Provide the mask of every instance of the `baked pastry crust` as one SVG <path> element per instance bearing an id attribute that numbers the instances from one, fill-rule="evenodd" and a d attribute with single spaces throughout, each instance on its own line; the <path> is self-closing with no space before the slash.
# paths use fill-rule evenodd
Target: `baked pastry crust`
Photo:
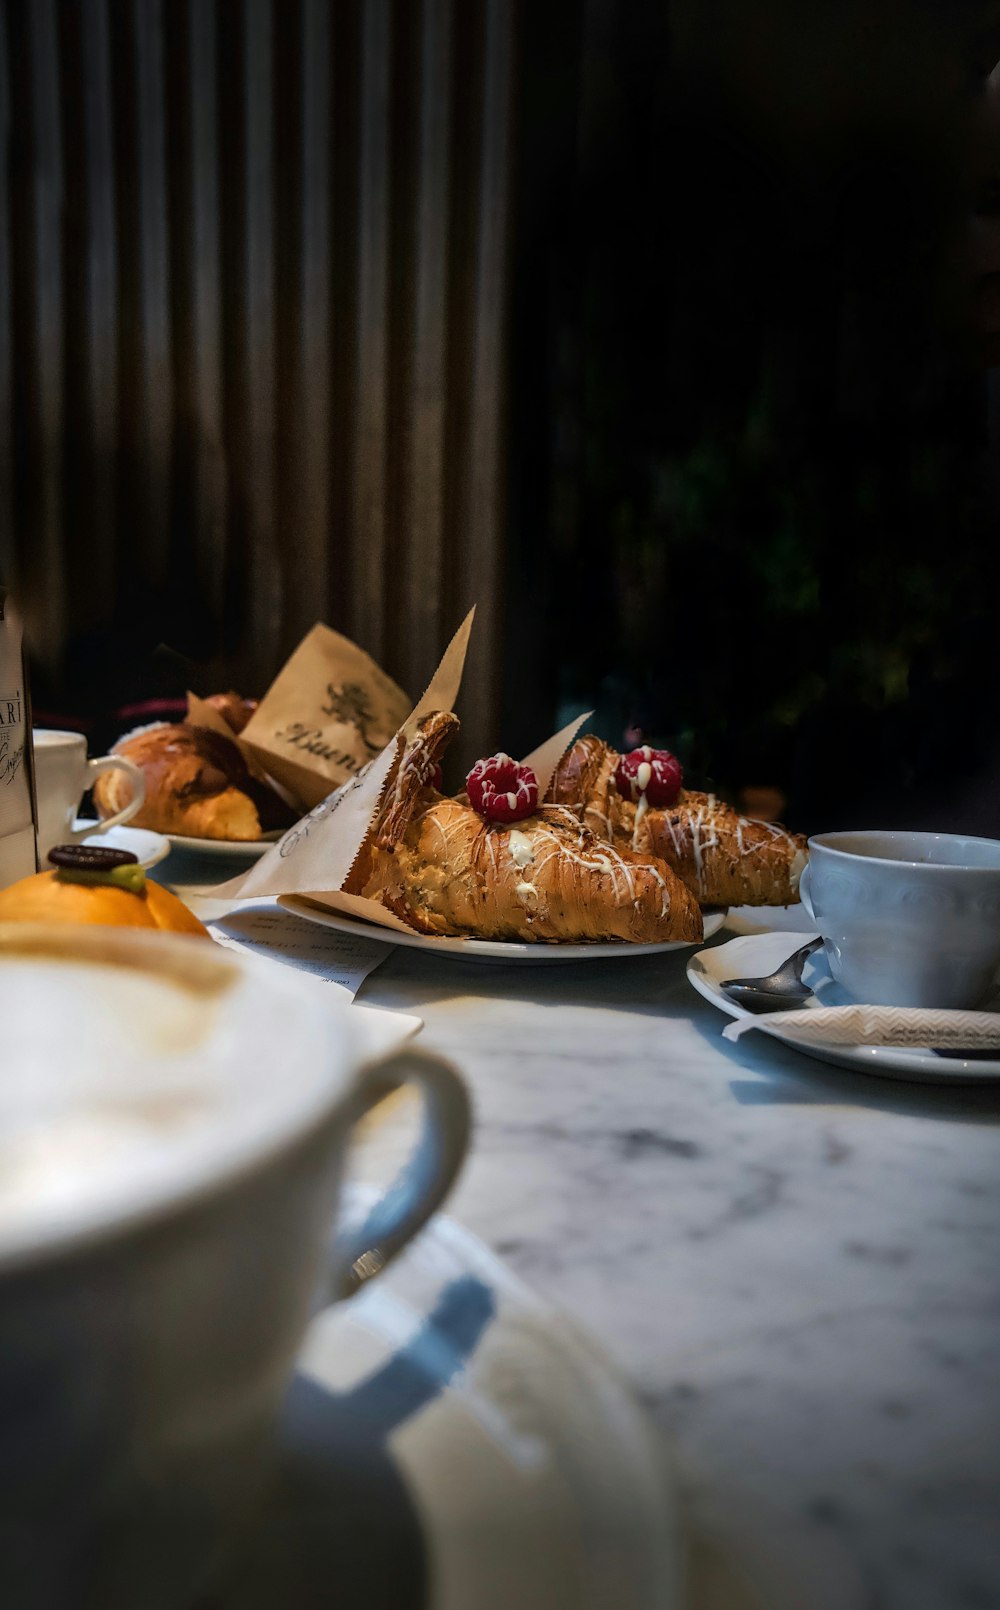
<path id="1" fill-rule="evenodd" d="M 112 749 L 141 768 L 146 778 L 146 799 L 131 824 L 164 833 L 227 841 L 258 841 L 267 830 L 291 824 L 292 813 L 267 786 L 254 780 L 237 745 L 223 735 L 204 727 L 162 723 L 135 731 L 119 740 Z M 126 806 L 131 796 L 127 775 L 112 770 L 95 778 L 93 794 L 101 818 L 109 817 Z"/>
<path id="2" fill-rule="evenodd" d="M 704 933 L 698 903 L 662 861 L 599 841 L 573 810 L 551 803 L 517 824 L 485 823 L 467 802 L 442 796 L 429 781 L 441 752 L 459 724 L 455 715 L 440 713 L 425 718 L 407 745 L 389 782 L 376 825 L 344 888 L 379 901 L 419 931 L 437 935 L 463 935 L 485 939 L 566 942 L 607 941 L 646 943 L 700 940 Z"/>
<path id="3" fill-rule="evenodd" d="M 799 902 L 798 882 L 806 861 L 806 839 L 778 825 L 747 818 L 713 795 L 684 789 L 672 807 L 644 807 L 620 796 L 614 780 L 620 754 L 594 735 L 587 735 L 574 742 L 554 772 L 548 798 L 576 809 L 592 832 L 619 848 L 630 847 L 640 854 L 658 856 L 669 865 L 702 905 L 785 905 Z"/>
<path id="4" fill-rule="evenodd" d="M 241 733 L 258 708 L 259 700 L 245 698 L 232 691 L 210 695 L 205 701 L 218 712 L 237 735 Z"/>

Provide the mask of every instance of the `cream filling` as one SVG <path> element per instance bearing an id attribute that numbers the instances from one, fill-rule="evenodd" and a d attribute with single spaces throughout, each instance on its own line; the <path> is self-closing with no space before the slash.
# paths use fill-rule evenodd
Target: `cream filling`
<path id="1" fill-rule="evenodd" d="M 515 829 L 509 833 L 508 842 L 513 863 L 520 869 L 524 869 L 533 862 L 534 856 L 534 849 L 531 839 L 524 833 Z"/>

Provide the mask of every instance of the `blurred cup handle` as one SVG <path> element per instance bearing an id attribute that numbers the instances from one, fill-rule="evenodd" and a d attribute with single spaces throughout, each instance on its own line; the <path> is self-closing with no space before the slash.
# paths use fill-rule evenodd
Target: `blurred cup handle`
<path id="1" fill-rule="evenodd" d="M 810 891 L 810 867 L 808 863 L 801 873 L 798 889 L 800 900 L 810 917 L 816 920 L 816 914 L 812 902 Z"/>
<path id="2" fill-rule="evenodd" d="M 380 1198 L 361 1225 L 338 1231 L 330 1254 L 328 1291 L 331 1301 L 350 1296 L 389 1264 L 426 1223 L 450 1190 L 467 1152 L 471 1128 L 471 1109 L 466 1087 L 458 1073 L 445 1061 L 418 1051 L 406 1050 L 363 1070 L 352 1118 L 355 1125 L 401 1083 L 411 1083 L 420 1089 L 423 1110 L 421 1130 L 415 1147 L 401 1174 Z"/>
<path id="3" fill-rule="evenodd" d="M 104 832 L 113 827 L 125 824 L 133 818 L 141 808 L 145 800 L 146 792 L 145 776 L 141 769 L 125 757 L 110 755 L 87 761 L 88 787 L 92 786 L 95 777 L 106 772 L 117 770 L 124 772 L 130 780 L 132 788 L 132 797 L 122 810 L 79 833 L 78 837 L 88 836 L 96 832 Z"/>

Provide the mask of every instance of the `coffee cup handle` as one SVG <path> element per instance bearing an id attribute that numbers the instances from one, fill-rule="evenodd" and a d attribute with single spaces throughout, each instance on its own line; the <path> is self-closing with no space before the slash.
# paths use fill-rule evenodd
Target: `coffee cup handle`
<path id="1" fill-rule="evenodd" d="M 425 1224 L 450 1190 L 467 1152 L 471 1126 L 471 1109 L 466 1087 L 457 1072 L 440 1058 L 407 1049 L 363 1071 L 352 1119 L 355 1125 L 402 1082 L 419 1086 L 424 1110 L 419 1140 L 405 1167 L 360 1225 L 337 1232 L 329 1258 L 329 1293 L 332 1301 L 348 1297 L 384 1269 Z"/>
<path id="2" fill-rule="evenodd" d="M 84 837 L 96 832 L 104 832 L 113 827 L 127 823 L 136 815 L 145 801 L 146 785 L 145 775 L 139 767 L 125 757 L 112 755 L 87 760 L 88 787 L 92 785 L 93 779 L 100 774 L 115 770 L 123 771 L 132 783 L 132 797 L 123 809 L 111 816 L 102 820 L 95 826 L 89 826 L 77 836 Z"/>
<path id="3" fill-rule="evenodd" d="M 798 890 L 800 900 L 809 916 L 815 920 L 816 916 L 810 893 L 810 867 L 808 862 L 800 876 Z"/>

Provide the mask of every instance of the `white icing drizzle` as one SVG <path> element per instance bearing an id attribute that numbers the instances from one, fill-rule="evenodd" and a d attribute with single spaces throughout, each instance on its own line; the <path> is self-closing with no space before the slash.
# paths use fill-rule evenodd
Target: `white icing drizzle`
<path id="1" fill-rule="evenodd" d="M 422 813 L 423 816 L 430 815 L 430 820 L 441 838 L 445 855 L 449 850 L 449 836 L 440 820 L 439 816 L 432 810 Z"/>
<path id="2" fill-rule="evenodd" d="M 636 810 L 632 838 L 632 851 L 638 851 L 639 845 L 638 837 L 640 826 L 649 808 L 647 795 L 644 791 L 640 796 Z"/>
<path id="3" fill-rule="evenodd" d="M 673 817 L 668 813 L 665 818 L 666 823 L 674 852 L 679 857 L 683 855 L 683 840 L 679 837 L 677 825 Z"/>

